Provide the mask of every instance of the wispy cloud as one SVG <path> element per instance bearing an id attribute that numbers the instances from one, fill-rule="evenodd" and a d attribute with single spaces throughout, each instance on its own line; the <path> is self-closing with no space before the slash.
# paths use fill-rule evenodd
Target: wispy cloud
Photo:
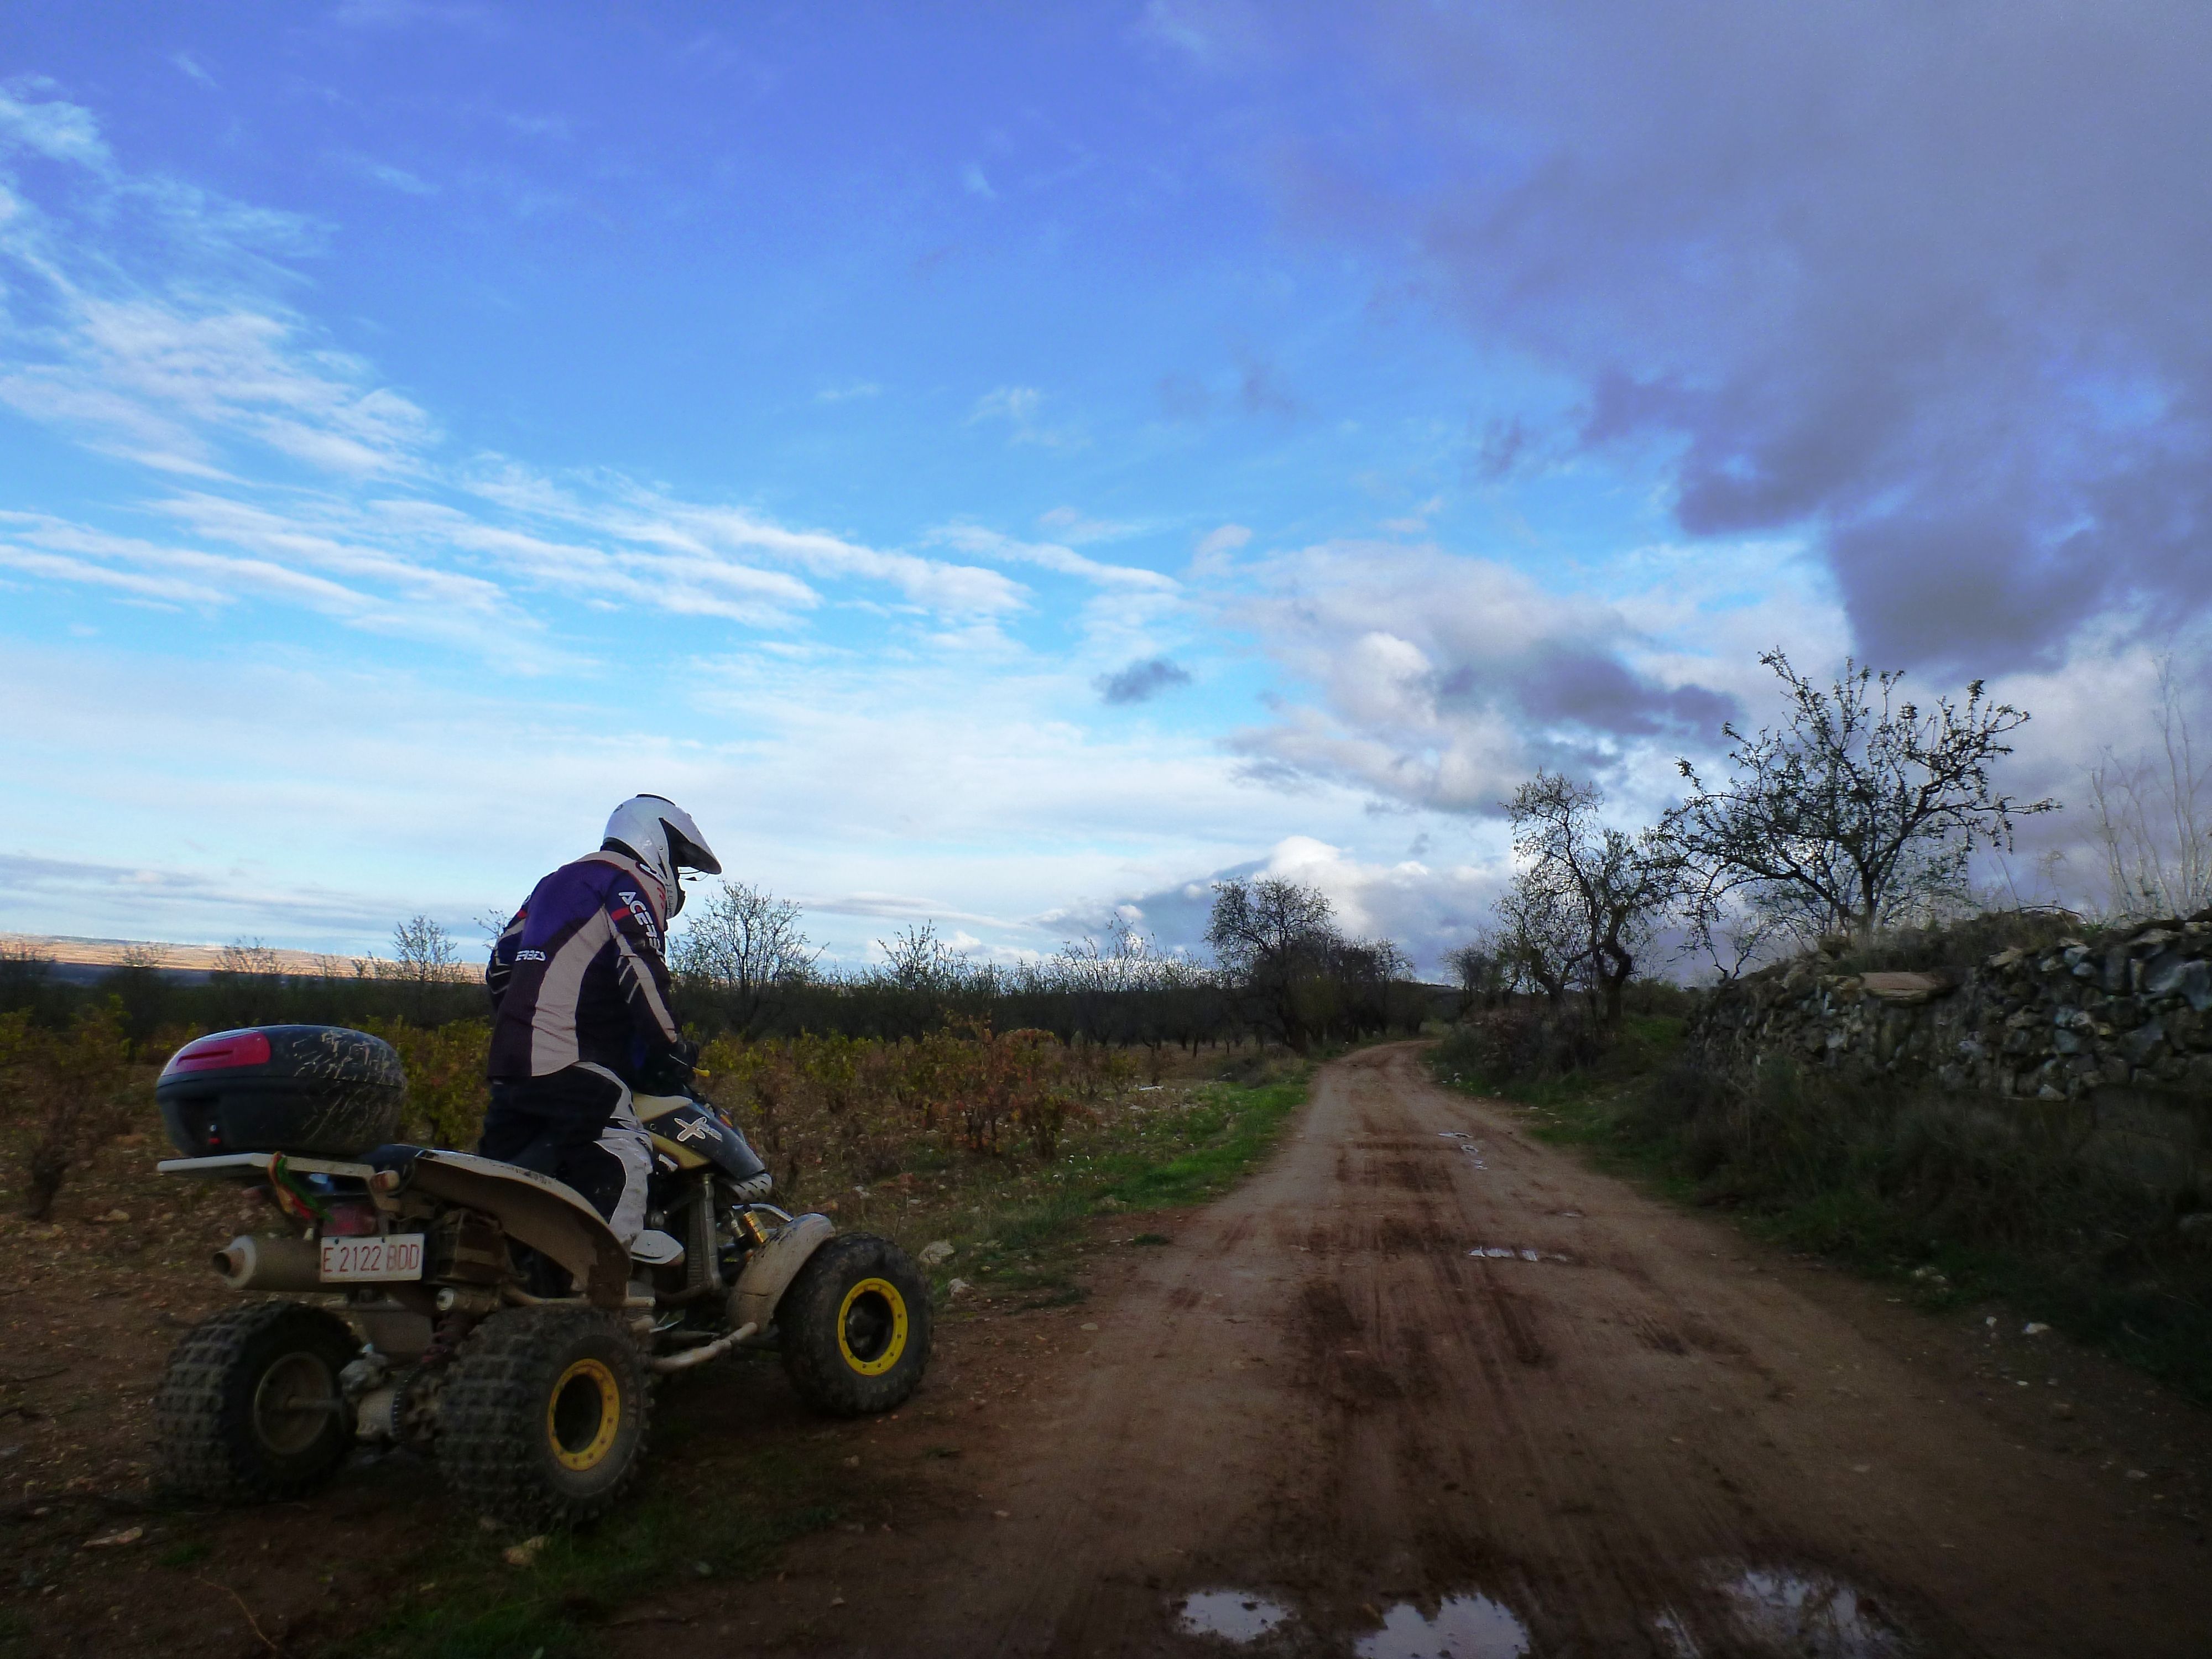
<path id="1" fill-rule="evenodd" d="M 1038 387 L 1005 385 L 981 396 L 968 418 L 969 425 L 988 421 L 1004 421 L 1009 428 L 1011 441 L 1053 448 L 1076 448 L 1086 441 L 1080 433 L 1071 428 L 1047 426 L 1041 418 L 1046 396 Z"/>
<path id="2" fill-rule="evenodd" d="M 351 626 L 458 642 L 507 655 L 544 630 L 531 605 L 535 596 L 724 619 L 750 628 L 787 629 L 825 602 L 825 586 L 858 596 L 888 592 L 888 607 L 964 628 L 1024 610 L 1029 592 L 1000 571 L 783 525 L 738 506 L 693 501 L 606 472 L 551 477 L 495 454 L 450 462 L 438 422 L 412 398 L 380 382 L 373 363 L 331 342 L 281 300 L 289 275 L 265 255 L 271 233 L 285 228 L 245 208 L 166 180 L 134 178 L 119 169 L 88 112 L 60 101 L 0 100 L 0 165 L 9 145 L 76 166 L 93 210 L 73 217 L 21 198 L 0 227 L 0 262 L 33 304 L 0 316 L 0 401 L 33 419 L 191 486 L 133 505 L 173 527 L 168 537 L 122 536 L 56 517 L 17 514 L 0 519 L 0 562 L 22 577 L 96 586 L 149 602 L 222 607 L 246 598 L 297 605 Z M 140 228 L 177 229 L 191 257 L 180 272 L 173 234 L 134 247 L 126 234 L 135 216 Z M 354 156 L 348 164 L 403 189 L 420 180 Z M 1109 582 L 1124 577 L 1060 548 L 1068 565 Z M 562 660 L 541 643 L 530 647 L 535 663 Z M 1026 562 L 1049 565 L 1056 550 L 1038 550 Z M 273 481 L 272 459 L 297 470 Z"/>
<path id="3" fill-rule="evenodd" d="M 404 194 L 419 197 L 434 196 L 439 192 L 439 186 L 404 168 L 374 157 L 348 152 L 339 152 L 336 158 L 346 168 L 373 182 Z"/>
<path id="4" fill-rule="evenodd" d="M 18 97 L 0 88 L 0 139 L 31 150 L 51 160 L 71 163 L 103 174 L 108 171 L 113 158 L 100 132 L 97 121 L 90 111 L 58 98 L 40 99 L 28 94 L 40 87 L 40 83 L 11 82 L 27 95 Z"/>
<path id="5" fill-rule="evenodd" d="M 1171 576 L 1141 567 L 1113 563 L 1091 557 L 1060 543 L 1024 541 L 981 526 L 960 522 L 930 532 L 931 542 L 953 547 L 970 555 L 1009 562 L 1025 563 L 1109 587 L 1139 590 L 1165 594 L 1178 592 L 1180 585 Z"/>

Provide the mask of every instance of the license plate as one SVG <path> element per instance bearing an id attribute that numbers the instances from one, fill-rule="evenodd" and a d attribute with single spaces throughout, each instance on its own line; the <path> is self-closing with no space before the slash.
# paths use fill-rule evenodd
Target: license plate
<path id="1" fill-rule="evenodd" d="M 319 1277 L 325 1283 L 361 1283 L 419 1280 L 422 1275 L 425 1235 L 420 1234 L 326 1238 L 321 1241 Z"/>

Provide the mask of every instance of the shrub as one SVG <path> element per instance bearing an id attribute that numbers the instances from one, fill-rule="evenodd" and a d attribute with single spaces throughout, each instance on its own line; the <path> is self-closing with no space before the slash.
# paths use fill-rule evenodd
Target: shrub
<path id="1" fill-rule="evenodd" d="M 119 1132 L 130 1109 L 127 1078 L 131 1049 L 123 1035 L 121 1006 L 112 1000 L 80 1013 L 65 1029 L 33 1026 L 27 1010 L 0 1016 L 0 1106 L 12 1137 L 23 1145 L 25 1174 L 24 1212 L 33 1219 L 45 1219 L 68 1176 L 106 1140 Z"/>
<path id="2" fill-rule="evenodd" d="M 1433 1058 L 1443 1067 L 1492 1090 L 1507 1091 L 1588 1070 L 1598 1062 L 1607 1048 L 1607 1034 L 1574 1012 L 1556 1016 L 1532 1003 L 1519 1003 L 1467 1018 L 1439 1044 Z"/>

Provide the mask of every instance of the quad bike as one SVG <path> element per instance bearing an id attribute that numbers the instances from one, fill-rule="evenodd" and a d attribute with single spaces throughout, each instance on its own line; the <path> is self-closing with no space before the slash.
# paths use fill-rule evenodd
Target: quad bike
<path id="1" fill-rule="evenodd" d="M 155 1401 L 164 1486 L 180 1493 L 232 1501 L 292 1498 L 331 1476 L 356 1439 L 428 1451 L 459 1497 L 480 1513 L 522 1526 L 574 1525 L 608 1510 L 636 1473 L 647 1443 L 653 1381 L 743 1347 L 775 1346 L 800 1397 L 822 1412 L 852 1416 L 895 1408 L 920 1384 L 931 1345 L 929 1287 L 913 1260 L 891 1243 L 767 1204 L 771 1176 L 727 1117 L 691 1092 L 635 1097 L 654 1151 L 646 1229 L 627 1251 L 588 1201 L 554 1178 L 465 1152 L 394 1144 L 405 1080 L 396 1053 L 373 1036 L 330 1027 L 280 1026 L 217 1033 L 179 1050 L 156 1086 L 172 1142 L 187 1156 L 159 1164 L 164 1173 L 259 1187 L 301 1230 L 293 1238 L 235 1237 L 213 1261 L 231 1289 L 279 1293 L 217 1313 L 186 1334 L 173 1352 Z"/>

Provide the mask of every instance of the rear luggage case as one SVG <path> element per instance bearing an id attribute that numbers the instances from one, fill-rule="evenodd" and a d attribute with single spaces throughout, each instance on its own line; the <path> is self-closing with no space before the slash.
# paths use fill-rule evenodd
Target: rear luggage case
<path id="1" fill-rule="evenodd" d="M 171 1142 L 186 1158 L 252 1151 L 344 1158 L 398 1139 L 406 1086 L 404 1070 L 395 1049 L 374 1036 L 342 1028 L 312 1025 L 272 1025 L 211 1034 L 188 1044 L 172 1057 L 156 1084 L 156 1095 Z"/>

